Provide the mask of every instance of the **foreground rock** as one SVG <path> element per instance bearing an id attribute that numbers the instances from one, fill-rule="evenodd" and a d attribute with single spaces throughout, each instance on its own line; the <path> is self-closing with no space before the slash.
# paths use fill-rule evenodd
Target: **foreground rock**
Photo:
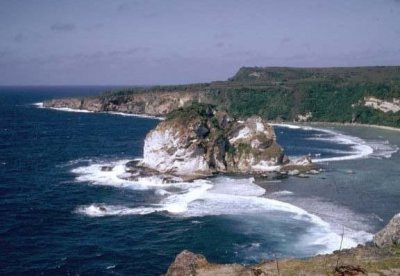
<path id="1" fill-rule="evenodd" d="M 185 250 L 178 254 L 173 264 L 170 266 L 166 275 L 171 276 L 176 276 L 209 275 L 255 275 L 246 273 L 248 269 L 242 266 L 237 264 L 223 265 L 217 265 L 209 263 L 204 256 L 190 252 L 190 251 Z"/>
<path id="2" fill-rule="evenodd" d="M 169 268 L 166 274 L 168 276 L 188 276 L 192 275 L 205 276 L 219 275 L 230 276 L 240 276 L 247 275 L 251 276 L 282 275 L 365 275 L 400 275 L 400 260 L 399 247 L 393 247 L 380 249 L 375 247 L 359 246 L 359 247 L 338 252 L 332 254 L 316 256 L 308 259 L 293 259 L 267 260 L 253 266 L 245 266 L 237 264 L 217 264 L 209 263 L 203 256 L 186 251 L 181 252 L 176 258 L 174 262 Z"/>
<path id="3" fill-rule="evenodd" d="M 375 245 L 379 247 L 385 247 L 395 245 L 400 245 L 400 213 L 399 213 L 391 219 L 389 223 L 380 231 L 375 235 L 373 240 Z"/>
<path id="4" fill-rule="evenodd" d="M 396 215 L 384 229 L 376 234 L 374 241 L 379 240 L 384 237 L 384 242 L 380 243 L 381 247 L 377 247 L 373 245 L 365 246 L 360 246 L 351 249 L 336 251 L 332 254 L 324 255 L 320 255 L 306 259 L 297 259 L 267 260 L 253 266 L 245 266 L 237 264 L 214 264 L 207 261 L 204 256 L 195 254 L 185 250 L 178 255 L 167 271 L 167 276 L 212 275 L 238 276 L 245 275 L 252 275 L 256 276 L 263 275 L 400 275 L 400 244 L 397 243 L 400 229 L 400 224 L 398 223 L 399 215 Z"/>
<path id="5" fill-rule="evenodd" d="M 178 176 L 197 177 L 208 176 L 217 173 L 260 174 L 280 170 L 282 166 L 290 163 L 282 148 L 277 142 L 273 128 L 264 120 L 259 117 L 251 117 L 244 121 L 237 121 L 224 112 L 217 111 L 208 105 L 195 104 L 187 108 L 176 110 L 169 114 L 166 120 L 162 122 L 146 136 L 144 147 L 144 157 L 141 166 L 164 173 Z"/>

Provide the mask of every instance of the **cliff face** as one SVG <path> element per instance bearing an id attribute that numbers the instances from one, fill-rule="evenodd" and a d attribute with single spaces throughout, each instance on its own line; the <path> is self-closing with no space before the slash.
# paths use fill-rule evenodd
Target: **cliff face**
<path id="1" fill-rule="evenodd" d="M 251 117 L 244 121 L 237 121 L 224 112 L 214 110 L 211 106 L 207 105 L 196 104 L 186 108 L 174 111 L 162 122 L 146 136 L 144 148 L 144 158 L 142 162 L 142 166 L 164 173 L 182 176 L 206 176 L 217 172 L 228 173 L 262 173 L 274 170 L 278 170 L 283 163 L 288 162 L 283 150 L 276 142 L 274 130 L 267 122 L 259 117 Z"/>
<path id="2" fill-rule="evenodd" d="M 200 91 L 172 91 L 159 93 L 154 92 L 142 93 L 136 93 L 122 96 L 98 97 L 68 98 L 51 100 L 44 102 L 44 107 L 61 108 L 68 108 L 86 110 L 97 112 L 118 112 L 130 114 L 144 114 L 152 116 L 163 116 L 175 109 L 185 106 L 193 101 L 202 102 L 207 102 L 205 94 Z"/>
<path id="3" fill-rule="evenodd" d="M 229 81 L 221 81 L 202 84 L 194 84 L 171 86 L 161 86 L 145 88 L 133 88 L 126 90 L 107 92 L 95 97 L 90 97 L 70 99 L 59 99 L 45 102 L 44 107 L 67 107 L 75 109 L 86 109 L 92 111 L 109 111 L 133 114 L 142 114 L 156 116 L 164 116 L 174 109 L 188 105 L 193 102 L 211 103 L 237 117 L 245 118 L 255 115 L 271 120 L 298 121 L 318 121 L 374 124 L 400 127 L 400 67 L 386 67 L 325 68 L 243 67 Z"/>

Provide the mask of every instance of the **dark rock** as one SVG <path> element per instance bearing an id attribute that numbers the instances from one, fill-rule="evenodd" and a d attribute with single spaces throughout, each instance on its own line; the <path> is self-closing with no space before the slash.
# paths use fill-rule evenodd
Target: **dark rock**
<path id="1" fill-rule="evenodd" d="M 196 134 L 199 138 L 203 138 L 207 137 L 207 136 L 210 132 L 210 130 L 204 125 L 202 124 L 198 126 L 195 132 L 196 132 Z"/>
<path id="2" fill-rule="evenodd" d="M 113 167 L 109 166 L 102 166 L 101 169 L 101 171 L 105 171 L 106 172 L 114 170 L 113 169 Z"/>

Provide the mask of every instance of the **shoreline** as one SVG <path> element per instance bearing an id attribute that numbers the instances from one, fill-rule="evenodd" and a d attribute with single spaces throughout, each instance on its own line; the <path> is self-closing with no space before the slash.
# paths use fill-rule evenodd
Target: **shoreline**
<path id="1" fill-rule="evenodd" d="M 348 123 L 332 122 L 315 121 L 311 122 L 282 122 L 285 123 L 296 125 L 304 125 L 302 126 L 311 125 L 320 125 L 325 124 L 335 126 L 350 126 L 370 128 L 376 128 L 386 130 L 395 131 L 400 132 L 400 128 L 393 127 L 381 125 L 366 124 L 354 123 Z"/>
<path id="2" fill-rule="evenodd" d="M 380 129 L 400 132 L 400 128 L 388 126 L 371 124 L 349 123 L 332 122 L 316 121 L 304 122 L 282 121 L 278 122 L 279 121 L 269 121 L 270 124 L 288 124 L 305 126 L 310 125 L 319 125 L 323 124 L 335 126 L 350 126 L 371 128 L 375 128 Z M 38 108 L 50 109 L 67 112 L 97 113 L 110 114 L 124 116 L 128 116 L 146 118 L 158 120 L 165 120 L 165 117 L 162 117 L 144 114 L 136 114 L 123 112 L 113 111 L 98 111 L 100 112 L 85 110 L 87 109 L 76 109 L 69 107 L 50 107 L 44 106 L 43 102 L 36 103 L 31 103 Z"/>
<path id="3" fill-rule="evenodd" d="M 321 125 L 326 125 L 347 126 L 354 126 L 358 127 L 359 126 L 375 128 L 384 129 L 394 131 L 400 131 L 400 129 L 398 128 L 383 126 L 376 125 L 358 124 L 343 123 L 333 122 L 283 122 L 283 124 L 290 124 L 304 126 Z M 85 112 L 86 110 L 82 109 L 68 110 L 63 110 L 58 108 L 46 107 L 41 107 L 44 108 L 52 109 L 56 110 L 70 112 L 74 112 L 78 111 Z M 132 114 L 120 112 L 119 114 L 114 113 L 115 115 L 130 116 L 136 116 L 134 115 L 136 114 Z M 146 116 L 147 118 L 154 119 L 160 119 L 158 118 L 154 118 L 149 117 L 151 116 L 138 114 L 139 115 L 135 115 L 138 117 Z M 112 112 L 91 112 L 94 113 L 108 113 L 113 114 Z M 38 106 L 40 105 L 35 104 Z"/>
<path id="4" fill-rule="evenodd" d="M 122 116 L 129 117 L 135 117 L 139 118 L 152 119 L 161 121 L 165 120 L 165 117 L 160 117 L 151 115 L 141 114 L 129 113 L 113 111 L 93 111 L 85 109 L 80 109 L 68 107 L 52 107 L 44 106 L 43 102 L 36 102 L 38 103 L 33 103 L 31 104 L 37 108 L 44 109 L 49 109 L 59 111 L 77 113 L 83 113 L 102 114 L 106 114 Z"/>

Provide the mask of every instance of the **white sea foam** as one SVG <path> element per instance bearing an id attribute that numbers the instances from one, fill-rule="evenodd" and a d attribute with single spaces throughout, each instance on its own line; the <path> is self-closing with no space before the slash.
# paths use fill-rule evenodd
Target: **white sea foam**
<path id="1" fill-rule="evenodd" d="M 67 112 L 82 113 L 94 113 L 94 111 L 92 111 L 81 109 L 75 109 L 64 107 L 57 107 L 59 108 L 53 107 L 44 107 L 46 108 L 54 110 Z"/>
<path id="2" fill-rule="evenodd" d="M 278 126 L 287 128 L 292 129 L 301 129 L 301 126 L 294 125 L 288 124 L 283 124 L 273 123 L 270 125 L 274 126 Z"/>
<path id="3" fill-rule="evenodd" d="M 151 213 L 160 212 L 168 213 L 175 216 L 188 217 L 195 217 L 225 215 L 249 215 L 256 214 L 267 218 L 272 214 L 278 212 L 283 220 L 308 222 L 311 226 L 300 242 L 308 242 L 321 247 L 320 253 L 325 253 L 336 250 L 341 238 L 340 231 L 335 230 L 331 225 L 316 215 L 308 212 L 303 209 L 288 203 L 265 197 L 265 190 L 254 183 L 254 178 L 239 178 L 221 177 L 205 180 L 196 180 L 192 182 L 170 183 L 163 183 L 161 179 L 153 178 L 143 178 L 136 182 L 120 178 L 119 175 L 125 174 L 125 160 L 108 163 L 96 164 L 75 168 L 73 172 L 77 174 L 76 181 L 87 182 L 97 185 L 104 185 L 141 190 L 149 189 L 163 196 L 157 204 L 153 204 L 138 206 L 110 205 L 102 203 L 94 203 L 78 207 L 75 212 L 92 217 L 138 215 L 146 215 Z M 370 234 L 363 232 L 355 232 L 348 229 L 344 238 L 343 248 L 355 246 L 360 242 L 370 238 Z M 112 171 L 101 171 L 102 166 L 114 166 Z M 170 191 L 171 186 L 175 188 Z"/>
<path id="4" fill-rule="evenodd" d="M 272 192 L 274 193 L 269 194 L 269 196 L 278 196 L 276 197 L 283 196 L 289 196 L 294 194 L 293 192 L 285 190 L 281 190 L 283 191 Z"/>
<path id="5" fill-rule="evenodd" d="M 372 140 L 367 143 L 373 148 L 374 152 L 371 156 L 377 158 L 389 158 L 395 153 L 399 151 L 399 146 L 390 144 L 388 140 Z"/>
<path id="6" fill-rule="evenodd" d="M 129 215 L 144 215 L 164 210 L 163 208 L 141 207 L 131 208 L 124 206 L 115 205 L 99 204 L 94 203 L 86 206 L 81 206 L 76 209 L 76 212 L 82 214 L 92 217 L 118 216 Z"/>
<path id="7" fill-rule="evenodd" d="M 318 128 L 307 126 L 300 126 L 288 124 L 274 124 L 272 125 L 294 129 L 313 130 L 321 132 L 313 137 L 309 137 L 308 140 L 321 141 L 327 141 L 350 146 L 351 150 L 347 152 L 335 150 L 336 151 L 332 151 L 337 154 L 341 154 L 342 156 L 331 157 L 325 158 L 312 158 L 313 162 L 319 163 L 321 162 L 340 161 L 358 159 L 370 157 L 382 158 L 380 157 L 390 158 L 392 154 L 398 151 L 400 149 L 397 146 L 388 144 L 388 141 L 382 141 L 378 140 L 372 141 L 367 141 L 357 137 L 340 133 L 340 132 L 331 130 Z"/>
<path id="8" fill-rule="evenodd" d="M 142 118 L 154 119 L 161 120 L 165 120 L 165 118 L 163 117 L 149 115 L 141 114 L 127 113 L 117 112 L 113 112 L 109 111 L 111 112 L 100 112 L 102 113 L 111 114 L 115 115 L 126 116 Z"/>
<path id="9" fill-rule="evenodd" d="M 38 103 L 33 103 L 32 105 L 37 107 L 38 108 L 44 108 L 43 103 L 44 102 L 36 102 Z"/>
<path id="10" fill-rule="evenodd" d="M 155 192 L 156 195 L 163 196 L 171 194 L 171 193 L 163 189 L 156 189 Z"/>
<path id="11" fill-rule="evenodd" d="M 163 117 L 154 116 L 142 114 L 125 113 L 121 112 L 114 112 L 110 111 L 104 112 L 99 112 L 91 111 L 83 109 L 75 109 L 64 107 L 44 107 L 43 102 L 39 102 L 37 103 L 36 103 L 31 104 L 35 106 L 38 108 L 45 108 L 54 110 L 67 112 L 84 113 L 100 113 L 116 115 L 122 116 L 126 116 L 142 118 L 153 119 L 161 120 L 165 120 L 165 118 Z"/>
<path id="12" fill-rule="evenodd" d="M 75 182 L 86 182 L 95 185 L 111 186 L 121 188 L 129 188 L 137 190 L 162 189 L 170 187 L 180 188 L 184 187 L 189 188 L 198 186 L 202 180 L 195 181 L 190 183 L 186 182 L 166 183 L 161 176 L 140 177 L 135 181 L 128 180 L 130 174 L 126 172 L 126 163 L 132 160 L 120 160 L 116 161 L 92 163 L 91 161 L 88 165 L 78 167 L 71 170 L 72 173 L 76 174 Z M 104 167 L 108 168 L 112 168 L 112 170 L 103 169 Z"/>

